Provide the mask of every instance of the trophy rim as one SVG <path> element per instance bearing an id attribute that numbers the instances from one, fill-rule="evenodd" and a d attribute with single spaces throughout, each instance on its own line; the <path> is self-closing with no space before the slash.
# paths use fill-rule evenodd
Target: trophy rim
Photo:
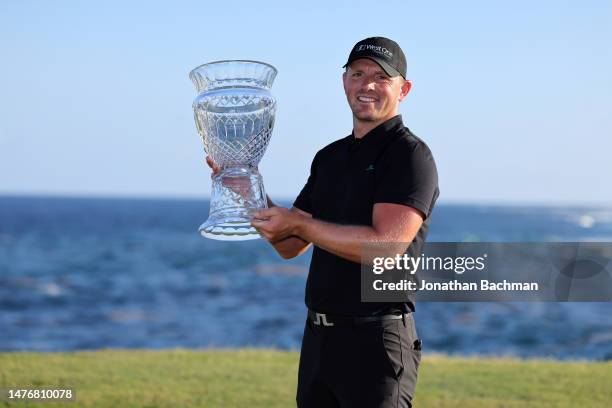
<path id="1" fill-rule="evenodd" d="M 241 62 L 254 63 L 264 65 L 270 68 L 274 71 L 275 76 L 279 73 L 276 67 L 268 63 L 256 60 L 242 59 L 226 59 L 224 60 L 219 60 L 206 63 L 200 65 L 194 68 L 190 72 L 189 77 L 191 78 L 194 73 L 198 70 L 206 66 L 208 66 L 222 63 L 235 62 Z"/>

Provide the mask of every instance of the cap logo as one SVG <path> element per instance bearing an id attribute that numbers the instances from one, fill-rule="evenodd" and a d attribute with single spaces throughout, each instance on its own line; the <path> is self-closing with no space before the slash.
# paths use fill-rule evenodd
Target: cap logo
<path id="1" fill-rule="evenodd" d="M 393 53 L 386 48 L 384 47 L 371 44 L 362 44 L 357 46 L 356 46 L 355 50 L 356 52 L 367 51 L 372 51 L 382 55 L 389 59 L 393 58 Z"/>

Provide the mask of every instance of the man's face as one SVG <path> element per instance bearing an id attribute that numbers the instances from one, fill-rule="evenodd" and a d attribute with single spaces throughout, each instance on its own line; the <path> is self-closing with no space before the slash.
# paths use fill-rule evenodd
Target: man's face
<path id="1" fill-rule="evenodd" d="M 379 65 L 371 60 L 363 58 L 354 61 L 349 65 L 343 75 L 343 83 L 346 96 L 353 115 L 357 120 L 371 122 L 381 122 L 391 118 L 397 114 L 400 101 L 408 94 L 411 85 L 410 81 L 405 81 L 401 76 L 389 77 Z"/>

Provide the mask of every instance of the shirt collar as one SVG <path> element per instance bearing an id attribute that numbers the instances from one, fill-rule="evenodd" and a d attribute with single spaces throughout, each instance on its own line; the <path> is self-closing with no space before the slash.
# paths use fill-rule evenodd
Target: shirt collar
<path id="1" fill-rule="evenodd" d="M 374 142 L 382 142 L 388 136 L 394 134 L 396 130 L 403 127 L 402 115 L 396 115 L 374 128 L 366 134 L 360 139 L 354 137 L 354 133 L 352 132 L 349 139 L 353 143 L 362 145 L 367 144 Z"/>

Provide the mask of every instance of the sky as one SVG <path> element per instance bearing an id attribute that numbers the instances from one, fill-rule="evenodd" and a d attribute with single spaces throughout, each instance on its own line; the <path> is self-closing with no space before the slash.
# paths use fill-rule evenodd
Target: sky
<path id="1" fill-rule="evenodd" d="M 272 90 L 279 106 L 270 145 L 259 166 L 268 194 L 274 199 L 293 199 L 305 183 L 314 153 L 328 144 L 351 133 L 352 119 L 341 85 L 342 68 L 354 43 L 368 36 L 386 36 L 400 43 L 406 55 L 413 88 L 400 109 L 405 124 L 431 147 L 439 170 L 440 203 L 543 204 L 612 205 L 612 46 L 612 3 L 608 1 L 447 1 L 425 2 L 399 1 L 374 2 L 348 1 L 269 2 L 259 1 L 88 2 L 7 0 L 0 3 L 0 194 L 202 198 L 210 193 L 210 170 L 203 164 L 204 151 L 194 124 L 191 104 L 197 93 L 188 78 L 189 71 L 202 63 L 226 59 L 253 59 L 273 64 L 279 72 Z"/>

